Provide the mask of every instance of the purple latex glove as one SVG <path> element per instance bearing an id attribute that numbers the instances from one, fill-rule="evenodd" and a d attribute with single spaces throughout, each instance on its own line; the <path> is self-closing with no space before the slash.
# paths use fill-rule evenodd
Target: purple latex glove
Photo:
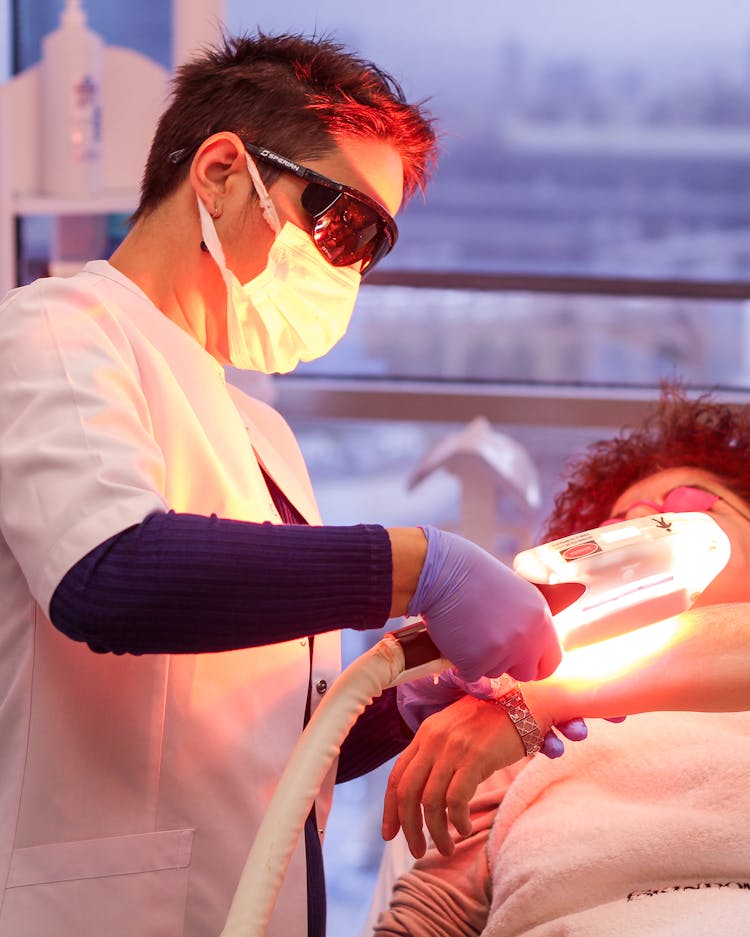
<path id="1" fill-rule="evenodd" d="M 455 671 L 446 671 L 438 676 L 437 683 L 432 676 L 423 677 L 397 687 L 397 705 L 402 717 L 412 731 L 416 732 L 421 722 L 429 716 L 441 710 L 468 693 L 480 699 L 492 699 L 497 697 L 497 689 L 489 678 L 484 677 L 477 681 L 469 683 L 463 681 Z M 587 728 L 583 719 L 574 719 L 554 726 L 559 732 L 571 741 L 577 741 L 587 738 Z M 550 758 L 557 758 L 564 753 L 564 743 L 551 729 L 545 737 L 541 752 Z"/>
<path id="2" fill-rule="evenodd" d="M 564 737 L 571 741 L 581 741 L 587 737 L 588 731 L 585 721 L 581 718 L 575 718 L 568 721 L 559 723 L 554 726 Z M 550 758 L 560 757 L 564 752 L 564 741 L 551 729 L 546 735 L 540 751 Z"/>
<path id="3" fill-rule="evenodd" d="M 588 733 L 588 728 L 583 718 L 578 717 L 568 721 L 555 724 L 554 728 L 571 741 L 579 741 L 585 739 Z M 564 752 L 564 742 L 556 735 L 554 731 L 550 730 L 545 737 L 542 747 L 540 751 L 550 758 L 560 757 Z M 605 718 L 608 722 L 617 723 L 625 722 L 626 716 Z"/>
<path id="4" fill-rule="evenodd" d="M 548 605 L 536 588 L 474 543 L 454 534 L 426 525 L 423 530 L 427 539 L 427 553 L 417 587 L 408 608 L 408 615 L 420 615 L 425 621 L 429 635 L 444 657 L 450 660 L 464 679 L 474 681 L 485 675 L 492 677 L 507 673 L 521 681 L 541 679 L 553 672 L 561 658 L 561 651 Z"/>
<path id="5" fill-rule="evenodd" d="M 409 682 L 397 685 L 397 706 L 402 717 L 414 734 L 425 719 L 466 695 L 465 685 L 454 671 L 446 671 L 438 676 L 437 683 L 432 675 L 421 677 Z"/>

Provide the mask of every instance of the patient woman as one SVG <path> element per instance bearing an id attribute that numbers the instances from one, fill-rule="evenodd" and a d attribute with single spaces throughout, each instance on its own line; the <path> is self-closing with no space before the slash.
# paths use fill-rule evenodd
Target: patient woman
<path id="1" fill-rule="evenodd" d="M 447 813 L 460 830 L 449 845 L 446 820 L 432 818 L 433 845 L 398 882 L 374 932 L 379 937 L 452 937 L 481 934 L 485 937 L 602 937 L 609 935 L 697 935 L 729 937 L 747 933 L 750 916 L 750 712 L 750 612 L 750 585 L 750 414 L 704 398 L 690 402 L 675 390 L 665 392 L 656 411 L 643 426 L 596 445 L 567 468 L 568 487 L 557 497 L 544 539 L 552 539 L 617 520 L 668 511 L 707 511 L 730 537 L 732 559 L 688 613 L 644 631 L 653 641 L 651 653 L 637 666 L 627 665 L 633 638 L 615 638 L 595 684 L 590 678 L 592 650 L 571 651 L 552 679 L 523 686 L 526 701 L 542 731 L 573 716 L 634 715 L 621 726 L 593 718 L 587 740 L 569 746 L 561 759 L 525 758 L 520 739 L 501 706 L 467 697 L 427 719 L 397 767 L 386 807 L 384 832 L 390 839 L 401 820 L 414 854 L 423 854 L 421 820 L 393 814 L 393 792 L 400 783 L 447 790 L 440 803 L 458 801 L 441 775 L 451 761 L 464 789 L 484 779 L 472 801 L 470 819 L 456 810 Z"/>

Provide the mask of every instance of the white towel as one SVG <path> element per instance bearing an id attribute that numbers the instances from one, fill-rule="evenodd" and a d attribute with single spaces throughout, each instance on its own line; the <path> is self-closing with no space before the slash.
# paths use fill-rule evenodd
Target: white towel
<path id="1" fill-rule="evenodd" d="M 531 760 L 511 785 L 499 809 L 488 844 L 493 901 L 483 937 L 673 937 L 727 937 L 750 933 L 750 714 L 702 714 L 674 713 L 635 715 L 619 726 L 592 720 L 588 741 L 567 744 L 565 756 L 552 762 L 538 756 Z"/>

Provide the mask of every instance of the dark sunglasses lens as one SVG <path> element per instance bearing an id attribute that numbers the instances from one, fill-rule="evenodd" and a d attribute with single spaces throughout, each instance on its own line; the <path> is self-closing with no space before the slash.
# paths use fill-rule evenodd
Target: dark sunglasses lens
<path id="1" fill-rule="evenodd" d="M 389 251 L 392 245 L 386 224 L 374 208 L 344 193 L 340 193 L 315 184 L 309 184 L 302 195 L 302 204 L 305 210 L 315 218 L 316 222 L 313 231 L 314 241 L 325 258 L 334 266 L 348 266 L 362 261 L 362 273 L 371 267 Z"/>
<path id="2" fill-rule="evenodd" d="M 338 190 L 330 188 L 320 184 L 314 183 L 308 183 L 302 193 L 301 200 L 302 205 L 306 212 L 312 216 L 316 217 L 326 211 L 340 198 L 341 194 Z"/>

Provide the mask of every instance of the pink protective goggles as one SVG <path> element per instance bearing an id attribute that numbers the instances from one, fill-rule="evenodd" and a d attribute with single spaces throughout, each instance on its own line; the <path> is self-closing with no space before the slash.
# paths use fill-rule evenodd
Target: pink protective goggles
<path id="1" fill-rule="evenodd" d="M 721 497 L 701 488 L 686 486 L 680 486 L 669 491 L 661 504 L 648 500 L 639 500 L 634 502 L 627 507 L 623 515 L 613 517 L 604 521 L 601 526 L 618 523 L 626 519 L 625 515 L 634 507 L 644 505 L 651 509 L 654 514 L 673 512 L 699 512 L 708 511 Z"/>

